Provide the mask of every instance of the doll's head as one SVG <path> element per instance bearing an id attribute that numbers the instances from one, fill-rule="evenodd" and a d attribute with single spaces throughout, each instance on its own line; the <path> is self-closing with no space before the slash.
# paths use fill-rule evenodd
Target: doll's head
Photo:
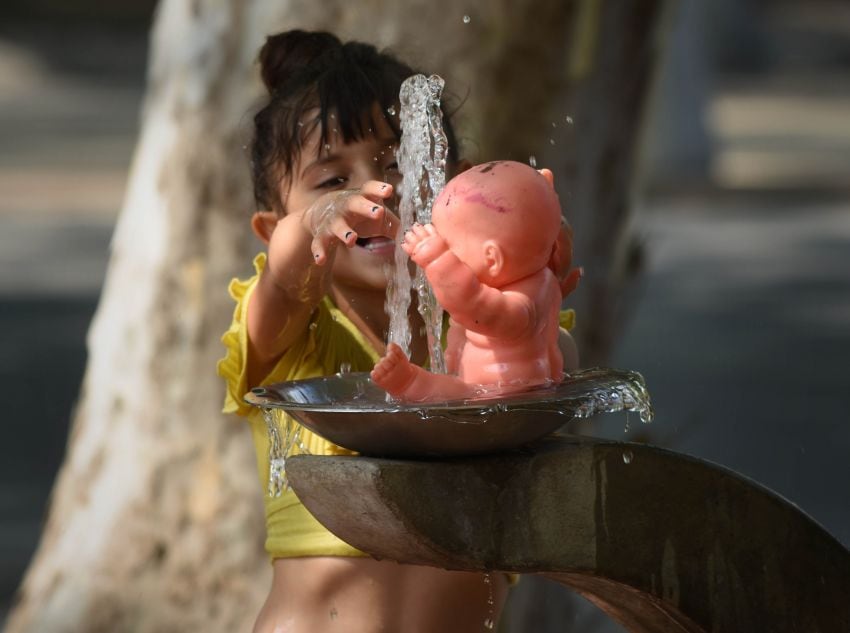
<path id="1" fill-rule="evenodd" d="M 258 209 L 281 211 L 281 186 L 286 186 L 300 158 L 305 140 L 318 128 L 320 135 L 319 152 L 332 138 L 346 144 L 368 138 L 378 127 L 375 116 L 383 117 L 398 140 L 400 136 L 398 117 L 398 97 L 402 81 L 418 72 L 388 53 L 379 51 L 373 46 L 358 42 L 344 43 L 331 33 L 294 30 L 268 37 L 259 54 L 262 79 L 269 93 L 269 101 L 254 117 L 254 137 L 251 145 L 252 171 L 255 199 Z M 449 146 L 449 163 L 455 163 L 458 157 L 456 139 L 448 116 L 444 114 L 443 123 Z"/>
<path id="2" fill-rule="evenodd" d="M 435 201 L 432 212 L 432 223 L 456 256 L 473 269 L 480 280 L 490 286 L 499 287 L 532 274 L 549 265 L 561 224 L 561 211 L 557 195 L 549 179 L 528 165 L 511 161 L 496 161 L 473 167 L 452 179 Z"/>

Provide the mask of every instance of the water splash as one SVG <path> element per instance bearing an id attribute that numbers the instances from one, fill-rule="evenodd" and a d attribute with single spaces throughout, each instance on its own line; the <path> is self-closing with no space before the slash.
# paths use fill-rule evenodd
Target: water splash
<path id="1" fill-rule="evenodd" d="M 305 446 L 301 437 L 302 426 L 278 409 L 267 407 L 263 409 L 263 417 L 266 424 L 269 441 L 269 473 L 267 493 L 271 497 L 278 497 L 291 488 L 286 475 L 286 459 L 293 454 L 310 454 L 309 449 Z"/>
<path id="2" fill-rule="evenodd" d="M 637 412 L 642 423 L 650 423 L 655 416 L 645 382 L 639 372 L 611 370 L 596 368 L 571 374 L 567 379 L 580 375 L 587 380 L 588 389 L 574 395 L 577 406 L 573 415 L 577 418 L 589 418 L 601 413 L 628 412 Z"/>
<path id="3" fill-rule="evenodd" d="M 398 152 L 399 168 L 403 176 L 400 192 L 399 214 L 401 221 L 397 241 L 402 240 L 404 233 L 415 221 L 424 224 L 431 221 L 431 210 L 434 200 L 445 184 L 445 172 L 448 149 L 447 139 L 442 127 L 442 114 L 440 103 L 444 82 L 439 76 L 414 75 L 402 84 L 400 93 L 402 137 Z M 388 289 L 386 309 L 390 317 L 388 341 L 396 343 L 409 357 L 411 336 L 408 314 L 411 288 L 416 288 L 418 297 L 418 309 L 425 323 L 432 372 L 445 373 L 441 341 L 443 314 L 421 269 L 417 269 L 414 280 L 410 280 L 407 255 L 397 246 L 395 257 L 395 272 Z"/>
<path id="4" fill-rule="evenodd" d="M 484 621 L 484 626 L 486 630 L 493 630 L 495 627 L 495 601 L 494 596 L 492 572 L 486 572 L 484 576 L 484 583 L 486 584 L 488 593 L 487 602 L 487 616 Z"/>
<path id="5" fill-rule="evenodd" d="M 367 372 L 356 372 L 276 384 L 248 394 L 245 399 L 253 405 L 297 412 L 301 410 L 316 412 L 326 409 L 371 417 L 381 414 L 413 413 L 418 421 L 442 420 L 460 424 L 486 424 L 490 418 L 518 412 L 555 414 L 567 421 L 573 418 L 589 418 L 601 413 L 636 412 L 643 423 L 651 423 L 654 413 L 644 379 L 638 372 L 605 368 L 593 368 L 568 373 L 561 382 L 543 385 L 507 395 L 485 390 L 479 397 L 450 401 L 434 399 L 427 402 L 406 403 L 386 400 L 386 393 L 372 382 Z"/>

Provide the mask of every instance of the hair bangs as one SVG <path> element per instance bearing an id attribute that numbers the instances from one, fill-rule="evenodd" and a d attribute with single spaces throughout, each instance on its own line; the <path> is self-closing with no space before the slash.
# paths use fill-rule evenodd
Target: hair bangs
<path id="1" fill-rule="evenodd" d="M 357 142 L 373 134 L 377 127 L 375 117 L 377 109 L 397 138 L 400 138 L 400 129 L 397 117 L 389 113 L 398 102 L 398 93 L 402 82 L 406 77 L 400 74 L 391 78 L 385 77 L 386 69 L 369 66 L 348 58 L 345 63 L 332 67 L 317 80 L 317 90 L 322 146 L 327 144 L 332 134 L 339 134 L 343 143 Z"/>

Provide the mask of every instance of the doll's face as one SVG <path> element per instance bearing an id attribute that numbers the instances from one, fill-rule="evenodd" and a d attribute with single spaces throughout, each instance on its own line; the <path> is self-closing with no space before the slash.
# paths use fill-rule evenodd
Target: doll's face
<path id="1" fill-rule="evenodd" d="M 560 229 L 560 208 L 557 197 L 550 183 L 534 169 L 524 164 L 508 161 L 499 161 L 473 167 L 450 181 L 435 202 L 432 214 L 433 223 L 454 254 L 471 268 L 482 282 L 497 286 L 514 281 L 546 266 L 552 253 L 552 248 Z"/>

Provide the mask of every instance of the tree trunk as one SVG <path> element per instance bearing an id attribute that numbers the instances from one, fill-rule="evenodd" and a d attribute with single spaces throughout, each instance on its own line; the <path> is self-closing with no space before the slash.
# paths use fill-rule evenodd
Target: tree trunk
<path id="1" fill-rule="evenodd" d="M 633 23 L 644 29 L 614 48 L 643 54 L 651 34 L 650 9 L 619 9 L 593 1 L 506 0 L 457 3 L 428 0 L 347 2 L 343 0 L 163 0 L 156 17 L 142 130 L 133 163 L 126 200 L 114 235 L 107 279 L 89 337 L 89 359 L 81 397 L 41 541 L 8 620 L 6 633 L 248 631 L 269 585 L 270 571 L 263 549 L 262 507 L 250 436 L 244 423 L 220 415 L 224 389 L 213 368 L 222 351 L 219 340 L 233 310 L 225 289 L 231 276 L 247 274 L 254 249 L 247 224 L 252 205 L 244 145 L 252 106 L 261 95 L 254 60 L 265 35 L 288 28 L 321 28 L 395 49 L 401 57 L 443 74 L 461 97 L 469 89 L 463 115 L 481 144 L 475 159 L 541 156 L 555 98 L 575 98 L 576 142 L 556 146 L 549 165 L 567 173 L 566 201 L 574 201 L 582 218 L 598 206 L 611 212 L 576 223 L 578 238 L 600 249 L 591 264 L 610 278 L 623 240 L 602 240 L 605 235 L 621 236 L 638 108 L 618 100 L 642 96 L 648 77 L 643 56 L 637 73 L 620 57 L 613 77 L 601 79 L 608 48 L 599 44 L 613 30 L 622 38 Z M 613 29 L 617 10 L 630 22 Z M 584 85 L 591 86 L 587 99 L 577 98 Z M 594 319 L 595 302 L 584 318 Z"/>

